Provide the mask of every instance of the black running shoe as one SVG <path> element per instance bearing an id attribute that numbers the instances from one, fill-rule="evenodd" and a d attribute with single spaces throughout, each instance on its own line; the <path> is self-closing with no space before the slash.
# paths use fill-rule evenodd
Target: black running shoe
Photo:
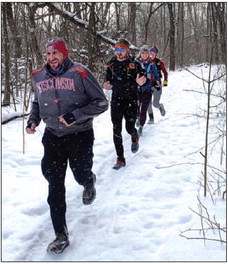
<path id="1" fill-rule="evenodd" d="M 113 169 L 118 170 L 126 165 L 126 162 L 124 157 L 122 156 L 118 156 L 117 159 L 116 163 L 113 167 Z"/>
<path id="2" fill-rule="evenodd" d="M 66 247 L 70 245 L 70 243 L 68 238 L 68 234 L 67 232 L 64 232 L 60 233 L 56 233 L 56 239 L 48 245 L 47 252 L 52 252 L 58 254 L 62 253 Z"/>
<path id="3" fill-rule="evenodd" d="M 113 169 L 118 170 L 126 165 L 122 162 L 118 161 L 117 161 L 115 165 L 114 164 Z"/>
<path id="4" fill-rule="evenodd" d="M 148 124 L 154 124 L 154 119 L 151 118 L 148 120 Z"/>
<path id="5" fill-rule="evenodd" d="M 149 119 L 148 124 L 154 124 L 154 116 L 153 112 L 149 114 Z"/>
<path id="6" fill-rule="evenodd" d="M 93 182 L 91 186 L 85 186 L 84 189 L 82 198 L 83 202 L 83 204 L 88 205 L 92 204 L 93 200 L 94 201 L 96 197 L 96 190 L 94 186 L 94 185 L 96 181 L 96 177 L 94 173 L 93 176 Z"/>

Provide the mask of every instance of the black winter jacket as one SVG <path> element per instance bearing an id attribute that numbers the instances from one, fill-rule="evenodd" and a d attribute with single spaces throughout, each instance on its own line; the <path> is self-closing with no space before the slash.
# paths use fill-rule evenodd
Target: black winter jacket
<path id="1" fill-rule="evenodd" d="M 110 82 L 112 86 L 112 99 L 117 99 L 115 98 L 127 100 L 129 101 L 137 99 L 138 95 L 138 85 L 136 82 L 137 73 L 141 76 L 145 76 L 146 75 L 145 71 L 141 67 L 140 63 L 135 60 L 134 57 L 130 57 L 123 61 L 118 61 L 116 57 L 116 56 L 109 61 L 107 65 L 106 76 L 106 81 L 110 81 Z"/>

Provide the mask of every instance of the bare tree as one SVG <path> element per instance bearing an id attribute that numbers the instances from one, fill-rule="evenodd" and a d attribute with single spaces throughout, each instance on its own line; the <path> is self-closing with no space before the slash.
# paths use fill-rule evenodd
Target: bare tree
<path id="1" fill-rule="evenodd" d="M 130 2 L 130 8 L 129 17 L 128 32 L 127 36 L 129 40 L 132 44 L 136 45 L 136 3 L 134 2 Z"/>
<path id="2" fill-rule="evenodd" d="M 177 57 L 179 65 L 182 68 L 184 64 L 184 3 L 178 3 L 178 9 L 177 32 Z"/>
<path id="3" fill-rule="evenodd" d="M 100 21 L 102 28 L 105 28 L 105 26 L 107 23 L 107 16 L 109 12 L 111 4 L 112 3 L 108 2 L 106 3 L 100 3 L 101 5 L 101 17 Z"/>
<path id="4" fill-rule="evenodd" d="M 214 3 L 210 3 L 211 5 L 212 24 L 213 30 L 212 28 L 212 32 L 211 32 L 213 37 L 212 41 L 215 43 L 214 52 L 213 56 L 214 60 L 215 63 L 219 63 L 219 53 L 218 36 L 218 30 L 217 15 L 215 11 L 215 8 Z"/>
<path id="5" fill-rule="evenodd" d="M 99 50 L 98 45 L 98 39 L 96 33 L 96 23 L 97 25 L 96 18 L 96 13 L 95 6 L 96 8 L 96 3 L 92 2 L 90 8 L 89 22 L 88 27 L 87 36 L 88 42 L 87 40 L 88 46 L 88 56 L 89 60 L 88 63 L 88 67 L 93 71 L 95 71 L 95 63 L 97 55 L 97 51 Z"/>
<path id="6" fill-rule="evenodd" d="M 35 59 L 33 63 L 34 66 L 38 68 L 42 66 L 43 62 L 43 58 L 42 53 L 40 49 L 36 35 L 36 31 L 35 14 L 36 12 L 39 7 L 38 5 L 32 4 L 28 4 L 29 25 L 30 37 L 30 44 L 31 54 L 33 54 Z"/>
<path id="7" fill-rule="evenodd" d="M 206 198 L 207 192 L 207 185 L 208 175 L 207 171 L 208 165 L 208 146 L 209 128 L 210 114 L 211 94 L 212 90 L 211 81 L 211 68 L 212 66 L 210 62 L 209 71 L 209 76 L 207 84 L 207 107 L 206 114 L 207 112 L 206 119 L 206 123 L 205 140 L 205 152 L 203 156 L 204 158 L 204 195 Z M 211 50 L 211 60 L 210 60 L 212 63 L 212 57 L 214 45 Z"/>
<path id="8" fill-rule="evenodd" d="M 2 23 L 5 18 L 7 23 L 2 27 L 2 64 L 4 70 L 15 73 L 10 77 L 3 71 L 2 76 L 2 83 L 11 86 L 11 99 L 15 99 L 23 89 L 22 66 L 26 66 L 16 57 L 27 56 L 27 48 L 32 61 L 33 68 L 39 68 L 43 63 L 43 55 L 41 49 L 46 39 L 53 36 L 59 36 L 64 38 L 68 45 L 72 59 L 88 65 L 96 71 L 97 67 L 102 70 L 101 64 L 112 55 L 112 48 L 118 37 L 127 37 L 136 47 L 131 47 L 137 50 L 142 44 L 159 45 L 160 55 L 167 63 L 168 70 L 175 70 L 176 64 L 183 66 L 198 62 L 209 61 L 210 46 L 212 41 L 217 41 L 214 52 L 213 62 L 220 63 L 226 63 L 226 3 L 133 3 L 123 2 L 93 3 L 81 2 L 53 3 L 49 2 L 41 3 L 16 2 L 7 4 L 7 8 L 2 8 Z M 9 44 L 5 41 L 8 37 Z"/>
<path id="9" fill-rule="evenodd" d="M 222 63 L 226 64 L 227 62 L 227 56 L 226 52 L 227 52 L 226 46 L 227 48 L 226 38 L 227 34 L 226 29 L 226 16 L 225 12 L 226 8 L 226 4 L 221 2 L 217 2 L 219 3 L 213 3 L 214 8 L 215 10 L 216 18 L 218 19 L 219 37 L 219 43 L 221 43 L 221 52 L 220 54 Z"/>
<path id="10" fill-rule="evenodd" d="M 2 16 L 3 24 L 3 34 L 4 32 L 3 42 L 4 48 L 3 46 L 4 52 L 4 75 L 2 72 L 2 76 L 4 76 L 4 97 L 2 105 L 4 106 L 8 106 L 10 105 L 10 101 L 11 95 L 10 97 L 11 92 L 10 79 L 10 45 L 7 27 L 7 16 L 6 18 L 7 10 L 6 12 L 7 7 L 7 3 L 2 3 L 3 7 L 3 18 Z M 3 67 L 2 70 L 3 72 Z"/>
<path id="11" fill-rule="evenodd" d="M 175 70 L 175 20 L 174 11 L 175 3 L 169 3 L 167 4 L 168 6 L 170 22 L 169 39 L 169 44 L 170 50 L 169 48 L 170 56 L 170 70 L 173 71 Z"/>
<path id="12" fill-rule="evenodd" d="M 121 28 L 120 25 L 120 4 L 116 2 L 113 4 L 115 4 L 115 8 L 116 20 L 116 31 L 119 32 Z"/>
<path id="13" fill-rule="evenodd" d="M 6 7 L 5 7 L 8 24 L 10 30 L 14 43 L 15 57 L 19 59 L 22 53 L 21 46 L 21 40 L 20 33 L 19 33 L 17 25 L 13 14 L 13 9 L 12 7 L 13 3 L 9 2 L 7 2 L 5 3 Z"/>
<path id="14" fill-rule="evenodd" d="M 226 233 L 227 231 L 226 226 L 220 223 L 217 220 L 215 214 L 212 219 L 212 217 L 206 206 L 203 204 L 198 195 L 197 200 L 198 198 L 198 211 L 194 210 L 190 208 L 192 212 L 198 216 L 199 216 L 200 220 L 201 227 L 200 228 L 190 229 L 180 232 L 180 236 L 185 238 L 188 239 L 203 240 L 205 244 L 207 242 L 205 241 L 210 241 L 222 243 L 226 244 Z M 186 233 L 190 233 L 190 235 L 186 235 Z M 196 234 L 197 235 L 192 235 L 192 234 Z"/>

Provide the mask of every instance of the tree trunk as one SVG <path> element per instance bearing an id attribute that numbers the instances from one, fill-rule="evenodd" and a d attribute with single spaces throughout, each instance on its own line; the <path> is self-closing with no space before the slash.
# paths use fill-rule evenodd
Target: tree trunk
<path id="1" fill-rule="evenodd" d="M 169 70 L 174 71 L 175 71 L 175 22 L 174 11 L 174 7 L 175 3 L 168 3 L 169 14 L 170 22 L 169 38 L 170 56 L 170 61 Z"/>
<path id="2" fill-rule="evenodd" d="M 136 4 L 135 2 L 131 2 L 130 5 L 130 9 L 128 30 L 128 39 L 132 44 L 136 45 Z"/>
<path id="3" fill-rule="evenodd" d="M 183 52 L 184 44 L 184 7 L 183 3 L 178 3 L 178 16 L 177 33 L 177 47 L 178 63 L 181 68 L 183 67 L 184 61 L 184 50 Z"/>
<path id="4" fill-rule="evenodd" d="M 94 72 L 95 70 L 95 63 L 97 55 L 98 47 L 98 40 L 96 36 L 96 17 L 95 19 L 96 14 L 95 7 L 96 7 L 96 3 L 94 2 L 91 3 L 89 19 L 89 24 L 87 33 L 88 47 L 88 56 L 89 60 L 88 62 L 88 66 L 90 69 L 90 70 Z"/>
<path id="5" fill-rule="evenodd" d="M 146 44 L 148 40 L 149 26 L 151 17 L 153 13 L 152 12 L 153 4 L 155 3 L 150 3 L 149 12 L 147 19 L 145 23 L 145 42 Z"/>
<path id="6" fill-rule="evenodd" d="M 214 43 L 213 42 L 211 49 L 210 64 L 209 69 L 209 73 L 207 85 L 207 104 L 206 119 L 206 123 L 205 140 L 205 144 L 204 163 L 204 197 L 206 197 L 207 193 L 208 178 L 208 174 L 207 170 L 208 166 L 208 153 L 209 135 L 209 127 L 210 117 L 211 99 L 211 95 L 213 84 L 212 86 L 211 79 L 211 74 L 212 60 L 214 47 Z"/>
<path id="7" fill-rule="evenodd" d="M 13 38 L 15 50 L 15 56 L 16 58 L 20 58 L 22 53 L 21 46 L 21 40 L 19 32 L 13 15 L 12 4 L 11 2 L 7 2 L 5 3 L 6 7 L 6 14 L 9 28 Z"/>
<path id="8" fill-rule="evenodd" d="M 2 3 L 3 7 L 3 14 L 2 12 L 3 18 L 3 34 L 4 32 L 3 38 L 4 56 L 5 71 L 5 75 L 3 73 L 3 68 L 2 71 L 2 76 L 5 76 L 4 90 L 4 97 L 2 105 L 5 106 L 9 106 L 10 104 L 10 96 L 11 92 L 10 81 L 10 46 L 8 34 L 7 25 L 7 19 L 6 15 L 7 3 Z"/>
<path id="9" fill-rule="evenodd" d="M 219 54 L 221 58 L 221 62 L 225 64 L 227 63 L 227 49 L 226 38 L 227 34 L 226 29 L 226 12 L 225 14 L 226 7 L 225 3 L 221 3 L 217 2 L 219 3 L 213 3 L 213 5 L 215 9 L 216 17 L 218 21 L 218 25 L 220 40 L 221 49 L 221 53 Z"/>
<path id="10" fill-rule="evenodd" d="M 206 56 L 205 60 L 207 63 L 210 59 L 210 52 L 209 54 L 211 44 L 209 43 L 211 43 L 212 35 L 212 7 L 212 3 L 208 3 L 207 10 L 207 19 L 208 23 L 206 24 L 207 26 L 206 45 L 205 49 L 206 47 Z"/>
<path id="11" fill-rule="evenodd" d="M 120 10 L 119 3 L 115 2 L 115 8 L 116 22 L 116 31 L 119 32 L 121 27 L 120 26 Z"/>
<path id="12" fill-rule="evenodd" d="M 37 9 L 36 5 L 31 7 L 28 7 L 29 18 L 30 36 L 30 48 L 34 57 L 35 57 L 34 66 L 36 68 L 40 68 L 43 64 L 42 52 L 41 51 L 39 47 L 38 42 L 36 36 L 36 28 L 35 17 L 35 13 Z"/>
<path id="13" fill-rule="evenodd" d="M 111 3 L 107 3 L 109 2 L 105 3 L 101 3 L 101 4 L 106 6 L 104 6 L 104 11 L 102 13 L 101 24 L 102 28 L 105 28 L 105 26 L 107 22 L 107 15 L 110 9 L 110 7 Z"/>
<path id="14" fill-rule="evenodd" d="M 215 8 L 214 3 L 212 3 L 212 22 L 213 32 L 212 30 L 213 34 L 213 41 L 215 44 L 215 48 L 213 56 L 214 61 L 213 59 L 214 64 L 215 63 L 219 63 L 219 52 L 218 35 L 218 31 L 217 18 L 217 14 Z"/>

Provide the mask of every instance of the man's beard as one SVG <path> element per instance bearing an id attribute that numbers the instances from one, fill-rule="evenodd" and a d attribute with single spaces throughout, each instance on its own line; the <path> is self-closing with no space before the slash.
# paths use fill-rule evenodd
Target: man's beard
<path id="1" fill-rule="evenodd" d="M 117 54 L 119 55 L 116 55 L 118 60 L 121 61 L 125 60 L 127 57 L 127 55 Z"/>
<path id="2" fill-rule="evenodd" d="M 61 66 L 61 65 L 58 61 L 57 65 L 55 62 L 55 64 L 49 63 L 49 64 L 53 70 L 58 70 Z"/>

